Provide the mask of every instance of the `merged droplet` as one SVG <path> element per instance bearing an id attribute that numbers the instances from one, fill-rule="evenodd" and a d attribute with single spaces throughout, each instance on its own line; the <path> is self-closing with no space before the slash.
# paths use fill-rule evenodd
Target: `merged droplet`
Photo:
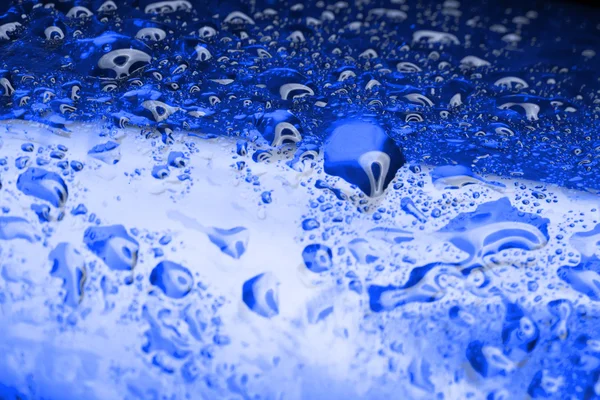
<path id="1" fill-rule="evenodd" d="M 504 197 L 496 201 L 480 204 L 475 211 L 460 214 L 438 231 L 444 238 L 461 250 L 470 255 L 469 260 L 487 255 L 494 254 L 506 249 L 517 248 L 527 250 L 532 250 L 545 246 L 549 238 L 548 233 L 548 225 L 550 221 L 535 214 L 522 212 L 512 206 L 508 198 Z"/>

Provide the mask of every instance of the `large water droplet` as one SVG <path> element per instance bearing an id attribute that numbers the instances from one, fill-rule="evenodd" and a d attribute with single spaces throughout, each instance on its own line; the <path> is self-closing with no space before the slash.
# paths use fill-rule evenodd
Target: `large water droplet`
<path id="1" fill-rule="evenodd" d="M 52 264 L 51 276 L 63 279 L 63 287 L 66 291 L 64 302 L 71 307 L 77 307 L 83 299 L 84 292 L 83 291 L 86 278 L 86 269 L 84 259 L 78 250 L 74 248 L 71 244 L 63 242 L 58 244 L 49 254 L 49 259 Z"/>
<path id="2" fill-rule="evenodd" d="M 25 194 L 31 196 L 47 201 L 56 207 L 62 207 L 68 199 L 68 191 L 67 186 L 63 179 L 59 174 L 42 169 L 44 168 L 31 167 L 21 174 L 17 181 L 17 188 Z"/>
<path id="3" fill-rule="evenodd" d="M 327 246 L 320 244 L 310 244 L 305 247 L 302 253 L 302 256 L 307 269 L 315 273 L 318 273 L 328 271 L 332 266 L 332 253 L 331 249 Z"/>
<path id="4" fill-rule="evenodd" d="M 229 229 L 214 228 L 207 228 L 207 234 L 211 242 L 217 246 L 223 253 L 228 255 L 233 258 L 238 259 L 244 254 L 248 245 L 249 237 L 248 229 L 241 227 L 237 227 Z"/>
<path id="5" fill-rule="evenodd" d="M 258 275 L 248 280 L 243 284 L 242 291 L 242 299 L 249 309 L 257 314 L 266 318 L 271 318 L 279 314 L 279 308 L 278 289 L 279 283 L 275 276 L 271 273 L 267 272 Z"/>
<path id="6" fill-rule="evenodd" d="M 84 242 L 90 251 L 103 260 L 108 267 L 115 270 L 130 270 L 134 268 L 137 262 L 139 245 L 137 241 L 128 234 L 126 229 L 121 225 L 113 225 L 111 226 L 100 226 L 87 228 L 84 234 Z"/>
<path id="7" fill-rule="evenodd" d="M 152 285 L 159 287 L 166 296 L 176 299 L 184 297 L 191 291 L 193 283 L 193 278 L 189 270 L 181 265 L 170 261 L 162 261 L 154 267 L 150 275 L 150 281 Z"/>
<path id="8" fill-rule="evenodd" d="M 397 171 L 405 162 L 405 158 L 394 142 L 386 133 L 382 126 L 370 118 L 354 118 L 334 123 L 330 128 L 324 151 L 325 162 L 324 167 L 326 173 L 338 176 L 350 183 L 356 185 L 366 194 L 372 197 L 380 196 L 394 177 Z"/>

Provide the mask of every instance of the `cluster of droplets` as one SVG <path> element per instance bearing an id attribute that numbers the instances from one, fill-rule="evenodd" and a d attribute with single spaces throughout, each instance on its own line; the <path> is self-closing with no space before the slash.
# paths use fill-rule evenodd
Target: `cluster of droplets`
<path id="1" fill-rule="evenodd" d="M 349 191 L 343 201 L 336 191 L 340 181 L 330 176 L 308 179 L 307 184 L 313 197 L 301 225 L 301 240 L 306 243 L 302 255 L 307 278 L 316 287 L 335 287 L 358 294 L 365 309 L 364 330 L 381 331 L 379 355 L 388 359 L 390 376 L 400 373 L 409 385 L 411 397 L 445 395 L 446 376 L 458 387 L 467 384 L 464 395 L 500 399 L 525 393 L 534 398 L 578 398 L 599 396 L 597 355 L 593 349 L 595 323 L 582 316 L 596 313 L 599 239 L 597 200 L 587 211 L 564 210 L 562 218 L 548 211 L 565 201 L 557 187 L 529 182 L 484 179 L 463 165 L 433 167 L 403 166 L 383 198 L 369 200 Z M 323 319 L 340 311 L 324 307 Z"/>
<path id="2" fill-rule="evenodd" d="M 298 158 L 315 150 L 326 138 L 325 132 L 332 121 L 367 114 L 387 125 L 387 131 L 409 159 L 444 165 L 451 160 L 468 165 L 474 164 L 476 171 L 548 181 L 584 188 L 597 186 L 592 172 L 598 161 L 600 145 L 594 134 L 598 127 L 597 27 L 576 10 L 570 10 L 571 20 L 562 20 L 560 6 L 537 11 L 497 4 L 482 7 L 461 7 L 459 2 L 398 1 L 281 3 L 255 2 L 111 0 L 82 2 L 47 2 L 27 1 L 4 5 L 0 25 L 0 48 L 3 54 L 0 76 L 2 118 L 33 120 L 66 129 L 75 121 L 99 120 L 121 127 L 132 125 L 158 129 L 165 143 L 172 142 L 174 133 L 180 130 L 239 137 L 261 143 L 267 149 L 287 143 L 297 143 Z M 570 38 L 559 41 L 547 24 L 553 24 Z"/>
<path id="3" fill-rule="evenodd" d="M 410 397 L 445 397 L 448 376 L 465 397 L 485 396 L 495 400 L 528 393 L 531 397 L 600 396 L 600 357 L 594 320 L 599 293 L 597 208 L 576 214 L 555 208 L 562 196 L 555 186 L 484 177 L 481 172 L 598 189 L 594 168 L 598 162 L 598 63 L 591 38 L 599 31 L 574 12 L 572 20 L 558 22 L 560 9 L 551 7 L 538 14 L 518 6 L 463 7 L 457 2 L 406 1 L 346 3 L 193 2 L 184 0 L 107 2 L 22 2 L 6 6 L 0 19 L 1 83 L 0 113 L 3 119 L 36 121 L 76 136 L 79 122 L 102 122 L 108 133 L 86 150 L 86 160 L 71 156 L 68 146 L 24 143 L 9 165 L 0 157 L 0 166 L 16 175 L 14 182 L 4 180 L 4 192 L 27 203 L 35 220 L 27 220 L 5 206 L 0 217 L 0 241 L 38 243 L 57 238 L 53 230 L 66 218 L 85 227 L 76 242 L 59 241 L 46 250 L 50 277 L 59 284 L 59 304 L 50 305 L 60 324 L 74 326 L 92 312 L 85 302 L 98 292 L 106 314 L 131 302 L 119 319 L 142 324 L 145 344 L 133 343 L 143 359 L 166 375 L 222 393 L 251 398 L 250 386 L 261 378 L 236 371 L 244 362 L 216 365 L 219 349 L 247 345 L 220 314 L 225 303 L 238 302 L 242 311 L 269 327 L 289 322 L 290 337 L 315 329 L 349 342 L 354 358 L 350 368 L 378 382 L 382 377 L 406 387 Z M 310 198 L 298 225 L 300 280 L 318 293 L 305 304 L 306 328 L 282 315 L 286 307 L 282 271 L 238 271 L 243 277 L 236 299 L 224 298 L 203 278 L 200 267 L 180 260 L 176 251 L 186 244 L 170 231 L 153 232 L 102 219 L 82 201 L 77 174 L 84 169 L 105 170 L 127 157 L 118 131 L 128 126 L 142 127 L 142 136 L 151 143 L 152 165 L 124 172 L 131 185 L 147 176 L 155 183 L 185 182 L 173 198 L 185 197 L 197 176 L 190 164 L 200 158 L 194 138 L 234 137 L 231 168 L 239 181 L 248 185 L 260 210 L 276 207 L 279 192 L 263 183 L 261 163 L 299 174 L 297 189 Z M 252 230 L 229 220 L 218 226 L 205 225 L 185 210 L 170 210 L 167 220 L 205 238 L 227 262 L 247 262 Z M 3 264 L 3 279 L 26 289 L 11 292 L 14 301 L 32 286 Z M 142 380 L 126 383 L 133 396 L 165 389 Z M 571 39 L 557 43 L 552 34 L 539 28 L 551 23 L 570 30 Z M 283 353 L 261 363 L 265 370 L 277 368 Z M 344 320 L 350 313 L 358 318 L 354 332 Z M 0 246 L 0 256 L 13 257 Z"/>

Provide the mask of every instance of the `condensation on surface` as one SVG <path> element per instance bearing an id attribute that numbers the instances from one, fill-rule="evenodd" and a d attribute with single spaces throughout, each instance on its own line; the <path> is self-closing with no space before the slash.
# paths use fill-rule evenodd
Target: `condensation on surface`
<path id="1" fill-rule="evenodd" d="M 524 398 L 589 399 L 600 397 L 600 347 L 597 334 L 600 293 L 600 219 L 598 194 L 598 28 L 591 10 L 551 4 L 402 1 L 346 3 L 205 3 L 181 0 L 120 2 L 108 1 L 3 4 L 0 32 L 0 299 L 0 397 L 36 399 L 490 399 Z"/>

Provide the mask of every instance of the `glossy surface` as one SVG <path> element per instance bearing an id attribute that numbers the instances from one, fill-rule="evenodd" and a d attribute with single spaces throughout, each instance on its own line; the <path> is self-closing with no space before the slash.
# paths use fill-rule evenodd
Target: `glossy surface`
<path id="1" fill-rule="evenodd" d="M 526 398 L 591 399 L 600 397 L 600 307 L 600 202 L 598 198 L 600 29 L 597 11 L 554 3 L 425 1 L 282 3 L 278 2 L 110 1 L 3 3 L 0 7 L 0 350 L 0 399 L 490 399 Z"/>

